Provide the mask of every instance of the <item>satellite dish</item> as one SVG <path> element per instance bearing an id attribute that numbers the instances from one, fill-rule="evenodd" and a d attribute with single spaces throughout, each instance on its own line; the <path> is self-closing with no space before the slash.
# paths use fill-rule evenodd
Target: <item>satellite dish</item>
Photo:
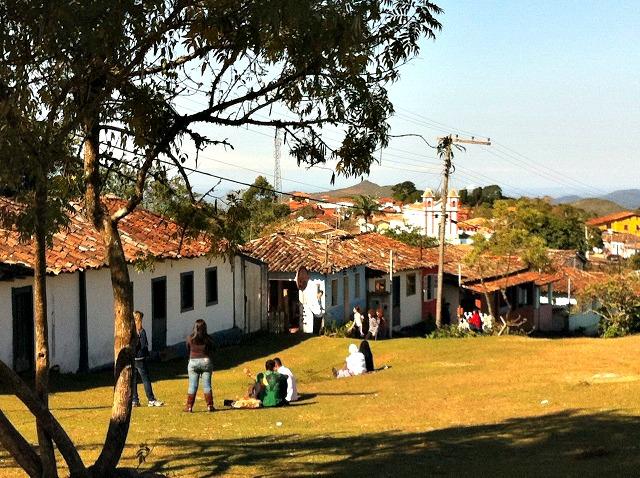
<path id="1" fill-rule="evenodd" d="M 302 266 L 298 268 L 295 279 L 297 287 L 300 291 L 304 291 L 306 289 L 309 279 L 309 274 L 306 267 Z"/>

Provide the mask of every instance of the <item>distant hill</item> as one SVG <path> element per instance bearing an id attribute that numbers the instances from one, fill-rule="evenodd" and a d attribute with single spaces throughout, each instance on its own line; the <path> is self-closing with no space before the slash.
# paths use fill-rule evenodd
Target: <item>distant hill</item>
<path id="1" fill-rule="evenodd" d="M 312 194 L 312 197 L 319 198 L 322 196 L 327 196 L 335 198 L 344 197 L 349 197 L 359 195 L 370 195 L 376 197 L 391 197 L 392 193 L 391 186 L 382 186 L 367 180 L 365 180 L 353 186 Z"/>
<path id="2" fill-rule="evenodd" d="M 576 195 L 566 195 L 568 196 L 563 196 L 553 199 L 552 199 L 551 203 L 554 204 L 570 204 L 580 200 L 584 198 L 581 197 Z"/>
<path id="3" fill-rule="evenodd" d="M 589 198 L 587 199 L 582 199 L 569 203 L 574 207 L 582 209 L 597 216 L 602 216 L 625 210 L 621 205 L 609 200 L 597 198 Z"/>
<path id="4" fill-rule="evenodd" d="M 574 204 L 579 201 L 587 199 L 594 199 L 610 201 L 614 203 L 622 209 L 640 209 L 640 189 L 628 189 L 624 190 L 617 190 L 605 195 L 600 196 L 597 198 L 586 198 L 575 195 L 568 195 L 555 198 L 552 201 L 553 204 Z M 603 202 L 603 207 L 606 207 Z"/>
<path id="5" fill-rule="evenodd" d="M 618 190 L 601 197 L 603 198 L 612 201 L 620 205 L 625 208 L 630 209 L 636 209 L 640 208 L 640 189 L 628 189 L 626 190 Z"/>

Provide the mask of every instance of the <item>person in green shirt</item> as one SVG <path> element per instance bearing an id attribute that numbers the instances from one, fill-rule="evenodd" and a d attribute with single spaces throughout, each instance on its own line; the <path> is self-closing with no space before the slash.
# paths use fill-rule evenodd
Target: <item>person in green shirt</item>
<path id="1" fill-rule="evenodd" d="M 263 407 L 275 407 L 283 405 L 285 403 L 286 389 L 286 376 L 282 375 L 275 371 L 275 361 L 270 359 L 266 361 L 265 366 L 266 371 L 257 375 L 256 379 L 256 383 L 262 386 L 258 396 L 262 404 Z"/>

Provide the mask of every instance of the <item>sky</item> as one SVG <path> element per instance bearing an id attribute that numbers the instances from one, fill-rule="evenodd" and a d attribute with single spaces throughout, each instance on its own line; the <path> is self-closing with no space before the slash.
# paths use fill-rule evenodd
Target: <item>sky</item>
<path id="1" fill-rule="evenodd" d="M 420 56 L 401 69 L 401 79 L 388 88 L 397 114 L 391 120 L 392 134 L 420 134 L 435 144 L 437 136 L 449 133 L 491 138 L 492 146 L 471 145 L 455 154 L 452 187 L 460 188 L 499 183 L 509 195 L 565 195 L 598 196 L 617 189 L 640 188 L 640 4 L 637 0 L 597 2 L 588 0 L 500 1 L 434 0 L 446 12 L 438 17 L 443 26 L 435 41 L 423 41 Z M 210 147 L 200 156 L 199 169 L 251 183 L 257 174 L 265 174 L 273 181 L 273 129 L 249 128 L 216 130 L 217 137 L 223 134 L 234 146 L 234 150 Z M 380 155 L 381 165 L 374 165 L 368 180 L 385 185 L 410 180 L 420 189 L 439 187 L 441 170 L 434 151 L 417 138 L 396 138 Z M 316 192 L 333 188 L 330 184 L 331 170 L 299 168 L 283 147 L 282 162 L 283 190 Z M 194 175 L 192 179 L 199 190 L 209 189 L 213 180 Z M 337 178 L 335 188 L 355 184 L 359 179 Z M 242 187 L 224 182 L 217 189 L 222 192 Z"/>

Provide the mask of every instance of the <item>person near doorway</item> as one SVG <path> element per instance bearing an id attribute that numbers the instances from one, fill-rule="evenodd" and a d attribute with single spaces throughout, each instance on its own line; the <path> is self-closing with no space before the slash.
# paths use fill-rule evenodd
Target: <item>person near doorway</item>
<path id="1" fill-rule="evenodd" d="M 474 310 L 471 316 L 468 320 L 470 330 L 480 333 L 483 331 L 482 325 L 482 321 L 479 309 L 478 308 L 474 308 Z"/>
<path id="2" fill-rule="evenodd" d="M 360 306 L 356 306 L 353 310 L 353 320 L 352 324 L 347 331 L 348 334 L 351 334 L 354 328 L 358 329 L 359 337 L 364 337 L 363 326 L 363 316 L 361 312 Z"/>
<path id="3" fill-rule="evenodd" d="M 346 358 L 344 367 L 339 370 L 333 368 L 332 371 L 335 378 L 343 378 L 361 375 L 366 372 L 366 365 L 365 356 L 359 351 L 358 346 L 354 344 L 350 344 L 349 349 L 349 354 Z"/>
<path id="4" fill-rule="evenodd" d="M 277 357 L 273 359 L 275 366 L 275 371 L 282 375 L 286 377 L 287 383 L 285 399 L 288 403 L 290 403 L 298 400 L 298 396 L 296 379 L 291 370 L 287 367 L 283 365 L 280 358 Z"/>
<path id="5" fill-rule="evenodd" d="M 149 407 L 161 407 L 165 403 L 155 398 L 147 365 L 147 360 L 150 354 L 148 341 L 146 332 L 143 326 L 143 313 L 138 310 L 133 313 L 137 337 L 134 362 L 135 366 L 133 380 L 133 394 L 132 405 L 139 408 L 140 402 L 138 392 L 138 374 L 142 380 Z"/>
<path id="6" fill-rule="evenodd" d="M 379 328 L 380 323 L 376 313 L 375 313 L 373 309 L 369 309 L 368 314 L 368 332 L 365 338 L 367 340 L 373 339 L 377 340 Z"/>
<path id="7" fill-rule="evenodd" d="M 211 384 L 212 378 L 214 343 L 207 331 L 206 322 L 201 319 L 197 319 L 194 324 L 192 333 L 186 339 L 187 350 L 189 355 L 188 370 L 188 375 L 189 381 L 187 399 L 184 412 L 192 412 L 199 383 L 200 377 L 202 378 L 204 396 L 206 405 L 209 412 L 215 411 Z"/>
<path id="8" fill-rule="evenodd" d="M 378 323 L 378 332 L 377 336 L 383 338 L 389 338 L 389 329 L 390 325 L 384 317 L 382 308 L 378 308 L 376 311 L 376 316 Z"/>
<path id="9" fill-rule="evenodd" d="M 322 290 L 318 290 L 316 296 L 316 300 L 312 301 L 310 308 L 313 318 L 313 333 L 317 335 L 317 334 L 321 334 L 324 329 L 324 314 L 325 310 L 323 304 L 323 294 L 324 294 Z"/>

